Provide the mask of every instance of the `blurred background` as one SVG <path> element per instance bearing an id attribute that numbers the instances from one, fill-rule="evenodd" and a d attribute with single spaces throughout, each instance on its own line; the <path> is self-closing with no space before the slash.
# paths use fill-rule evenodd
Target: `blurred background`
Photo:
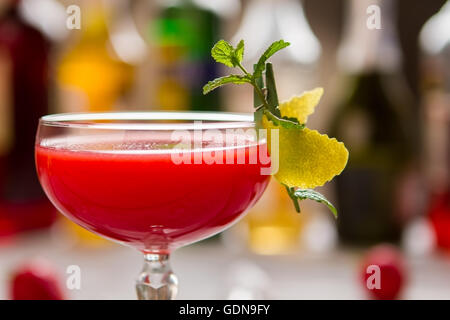
<path id="1" fill-rule="evenodd" d="M 9 300 L 15 272 L 35 258 L 47 260 L 67 299 L 135 299 L 132 282 L 142 266 L 140 254 L 100 238 L 74 225 L 55 211 L 41 190 L 34 169 L 34 139 L 38 118 L 44 114 L 63 112 L 130 110 L 200 110 L 253 112 L 252 91 L 244 86 L 227 86 L 204 96 L 201 89 L 206 82 L 227 72 L 210 59 L 210 49 L 216 41 L 223 38 L 235 44 L 241 39 L 246 40 L 245 63 L 248 67 L 271 42 L 281 39 L 291 42 L 291 46 L 273 58 L 280 99 L 284 100 L 317 86 L 325 87 L 325 95 L 308 125 L 345 142 L 350 152 L 350 160 L 343 174 L 320 190 L 337 205 L 340 215 L 337 221 L 322 206 L 304 201 L 301 214 L 296 214 L 285 191 L 273 181 L 263 197 L 244 219 L 221 235 L 174 252 L 172 265 L 180 280 L 180 299 L 262 298 L 283 299 L 371 299 L 366 289 L 364 265 L 369 261 L 382 264 L 398 273 L 390 281 L 399 285 L 395 298 L 416 299 L 450 299 L 450 1 L 436 0 L 172 0 L 0 0 L 0 298 Z M 81 266 L 81 289 L 66 289 L 67 268 L 70 264 Z M 376 14 L 380 13 L 381 29 L 370 17 Z"/>

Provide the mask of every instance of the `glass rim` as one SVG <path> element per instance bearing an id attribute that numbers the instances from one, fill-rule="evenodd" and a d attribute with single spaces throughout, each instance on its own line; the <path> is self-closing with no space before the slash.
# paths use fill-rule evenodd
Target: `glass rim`
<path id="1" fill-rule="evenodd" d="M 90 129 L 127 130 L 195 130 L 214 129 L 218 130 L 223 129 L 255 128 L 253 113 L 214 112 L 194 111 L 112 111 L 110 112 L 90 112 L 68 113 L 61 113 L 46 115 L 39 119 L 39 125 L 43 126 L 67 128 Z M 139 123 L 139 121 L 188 121 L 181 123 Z M 102 123 L 94 121 L 111 121 Z M 113 123 L 114 121 L 126 121 L 122 122 Z"/>

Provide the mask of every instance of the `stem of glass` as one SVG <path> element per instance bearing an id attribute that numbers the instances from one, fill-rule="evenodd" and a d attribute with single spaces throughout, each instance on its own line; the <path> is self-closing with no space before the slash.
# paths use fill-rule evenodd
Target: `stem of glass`
<path id="1" fill-rule="evenodd" d="M 137 280 L 136 285 L 137 296 L 139 300 L 170 300 L 175 299 L 178 289 L 178 280 L 176 276 L 171 270 L 169 262 L 169 254 L 144 254 L 144 266 Z"/>

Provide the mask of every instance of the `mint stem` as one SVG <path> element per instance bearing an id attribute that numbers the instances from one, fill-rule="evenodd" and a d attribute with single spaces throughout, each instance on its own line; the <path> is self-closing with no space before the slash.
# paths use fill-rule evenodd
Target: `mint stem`
<path id="1" fill-rule="evenodd" d="M 269 111 L 276 116 L 281 118 L 281 115 L 279 109 L 277 108 L 279 104 L 278 96 L 276 86 L 273 69 L 273 67 L 271 63 L 266 63 L 266 75 L 265 73 L 266 78 L 267 98 L 267 102 L 270 107 Z"/>
<path id="2" fill-rule="evenodd" d="M 261 89 L 259 87 L 254 79 L 253 78 L 251 83 L 254 88 L 256 92 L 256 93 L 262 102 L 265 108 L 270 109 L 270 107 L 267 101 L 266 100 L 265 96 Z"/>
<path id="3" fill-rule="evenodd" d="M 268 103 L 264 94 L 259 86 L 257 85 L 256 80 L 245 68 L 239 61 L 237 64 L 237 65 L 243 72 L 245 75 L 251 79 L 251 85 L 254 87 L 255 91 L 259 98 L 262 102 L 265 108 L 270 109 L 270 107 Z"/>
<path id="4" fill-rule="evenodd" d="M 283 184 L 285 187 L 289 196 L 293 202 L 297 213 L 300 213 L 301 211 L 298 198 L 296 198 L 294 194 L 295 190 L 294 188 L 291 188 L 286 185 Z"/>

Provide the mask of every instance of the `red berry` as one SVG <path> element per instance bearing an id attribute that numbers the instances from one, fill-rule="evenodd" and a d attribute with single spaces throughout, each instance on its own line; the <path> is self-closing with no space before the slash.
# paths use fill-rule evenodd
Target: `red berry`
<path id="1" fill-rule="evenodd" d="M 369 294 L 369 296 L 375 299 L 390 300 L 398 298 L 405 283 L 406 264 L 400 252 L 395 247 L 388 245 L 379 245 L 370 250 L 363 259 L 363 267 L 362 271 L 364 287 Z"/>
<path id="2" fill-rule="evenodd" d="M 15 272 L 14 270 L 10 288 L 10 298 L 14 300 L 64 300 L 64 294 L 57 273 L 51 265 L 45 261 L 39 260 L 35 260 L 20 266 Z"/>

